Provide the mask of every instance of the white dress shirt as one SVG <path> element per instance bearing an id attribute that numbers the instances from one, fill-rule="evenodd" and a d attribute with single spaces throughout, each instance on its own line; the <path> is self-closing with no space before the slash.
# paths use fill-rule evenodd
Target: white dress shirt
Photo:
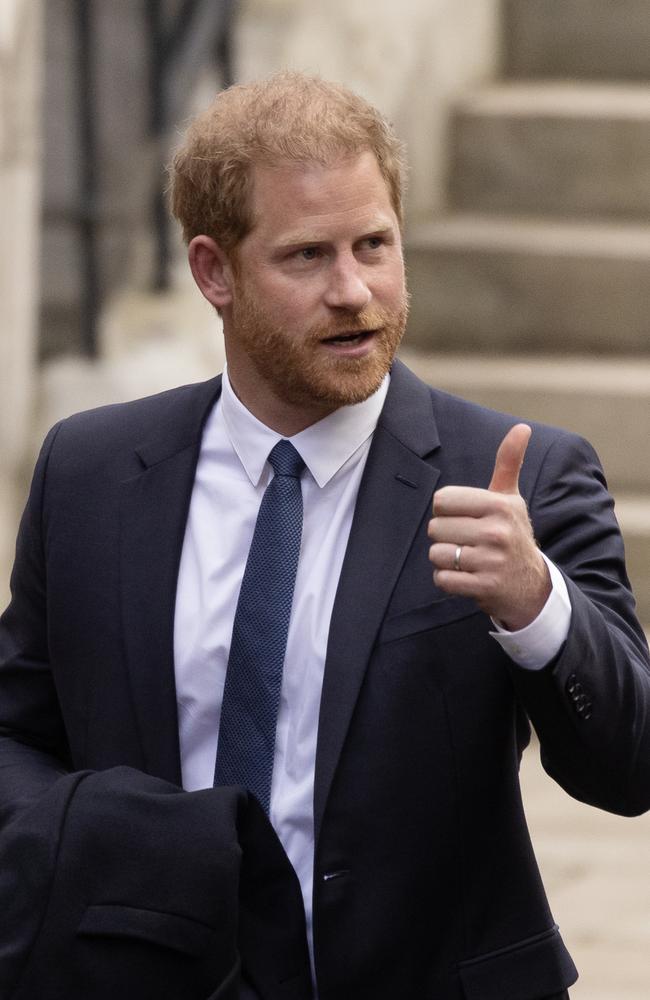
<path id="1" fill-rule="evenodd" d="M 213 782 L 221 706 L 235 609 L 262 495 L 273 472 L 266 458 L 281 436 L 258 421 L 236 398 L 225 372 L 222 393 L 205 426 L 189 512 L 179 572 L 174 631 L 174 649 L 183 787 L 188 790 L 210 787 Z M 361 404 L 341 408 L 290 439 L 307 466 L 301 480 L 304 513 L 301 549 L 288 636 L 278 717 L 270 812 L 273 824 L 300 879 L 310 931 L 313 869 L 313 786 L 319 709 L 330 619 L 360 483 L 372 437 L 388 388 L 388 376 L 375 394 Z"/>
<path id="2" fill-rule="evenodd" d="M 220 715 L 235 609 L 262 496 L 272 474 L 267 455 L 282 436 L 261 423 L 238 401 L 224 371 L 222 394 L 205 424 L 179 568 L 174 630 L 174 655 L 183 787 L 189 791 L 213 785 Z M 307 465 L 301 480 L 304 507 L 302 541 L 285 656 L 271 792 L 270 818 L 299 877 L 302 888 L 310 946 L 313 869 L 313 789 L 319 709 L 330 620 L 362 474 L 389 383 L 388 375 L 376 393 L 363 403 L 339 409 L 289 439 Z M 526 667 L 541 667 L 557 653 L 568 632 L 570 608 L 563 577 L 552 564 L 554 591 L 538 619 L 519 633 L 508 633 L 496 626 L 494 635 L 513 659 Z"/>

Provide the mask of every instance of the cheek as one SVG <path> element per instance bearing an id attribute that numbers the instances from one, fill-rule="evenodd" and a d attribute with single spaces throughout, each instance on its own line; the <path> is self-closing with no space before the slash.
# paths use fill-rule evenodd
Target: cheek
<path id="1" fill-rule="evenodd" d="M 285 324 L 294 326 L 313 319 L 318 309 L 319 298 L 314 289 L 301 282 L 300 285 L 280 290 L 276 289 L 270 290 L 266 300 L 268 309 L 273 312 L 274 317 Z"/>
<path id="2" fill-rule="evenodd" d="M 377 275 L 377 279 L 374 283 L 374 288 L 375 294 L 378 299 L 387 303 L 395 304 L 401 301 L 404 297 L 406 293 L 406 281 L 404 268 L 401 261 L 392 263 L 384 269 Z"/>

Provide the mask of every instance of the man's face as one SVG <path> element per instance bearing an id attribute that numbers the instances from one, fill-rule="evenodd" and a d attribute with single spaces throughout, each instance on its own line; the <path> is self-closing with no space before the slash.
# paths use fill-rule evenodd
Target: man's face
<path id="1" fill-rule="evenodd" d="M 246 406 L 258 417 L 285 434 L 294 433 L 342 405 L 360 402 L 375 391 L 388 371 L 406 324 L 407 303 L 399 226 L 374 155 L 366 152 L 328 167 L 288 162 L 278 167 L 255 166 L 253 192 L 254 228 L 237 248 L 232 304 L 224 317 L 227 356 L 233 387 Z"/>

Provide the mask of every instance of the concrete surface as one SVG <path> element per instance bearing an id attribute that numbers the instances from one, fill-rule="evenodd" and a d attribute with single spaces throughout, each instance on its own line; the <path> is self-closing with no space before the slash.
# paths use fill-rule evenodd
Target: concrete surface
<path id="1" fill-rule="evenodd" d="M 567 218 L 574 216 L 625 216 L 638 221 L 650 215 L 650 84 L 562 82 L 508 83 L 486 87 L 457 101 L 450 125 L 452 162 L 450 172 L 450 203 L 464 211 L 504 211 L 508 213 L 550 214 Z"/>
<path id="2" fill-rule="evenodd" d="M 522 771 L 524 799 L 533 841 L 555 919 L 580 973 L 580 979 L 570 992 L 571 1000 L 648 1000 L 650 992 L 650 814 L 632 819 L 613 816 L 574 801 L 544 773 L 539 762 L 538 746 L 535 742 L 525 753 Z"/>
<path id="3" fill-rule="evenodd" d="M 647 0 L 504 0 L 502 7 L 504 34 L 504 61 L 509 76 L 523 76 L 640 79 L 650 77 L 650 20 Z"/>
<path id="4" fill-rule="evenodd" d="M 650 224 L 606 224 L 594 222 L 459 213 L 411 228 L 406 235 L 406 257 L 413 300 L 409 325 L 412 342 L 423 349 L 459 351 L 471 347 L 480 351 L 581 353 L 585 352 L 650 354 Z"/>

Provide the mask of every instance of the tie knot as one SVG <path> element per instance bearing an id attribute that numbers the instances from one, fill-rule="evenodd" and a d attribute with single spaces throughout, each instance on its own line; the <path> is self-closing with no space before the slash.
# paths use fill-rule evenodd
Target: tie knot
<path id="1" fill-rule="evenodd" d="M 270 452 L 268 459 L 276 475 L 299 478 L 306 465 L 300 455 L 291 443 L 287 440 L 283 439 L 278 442 Z"/>

